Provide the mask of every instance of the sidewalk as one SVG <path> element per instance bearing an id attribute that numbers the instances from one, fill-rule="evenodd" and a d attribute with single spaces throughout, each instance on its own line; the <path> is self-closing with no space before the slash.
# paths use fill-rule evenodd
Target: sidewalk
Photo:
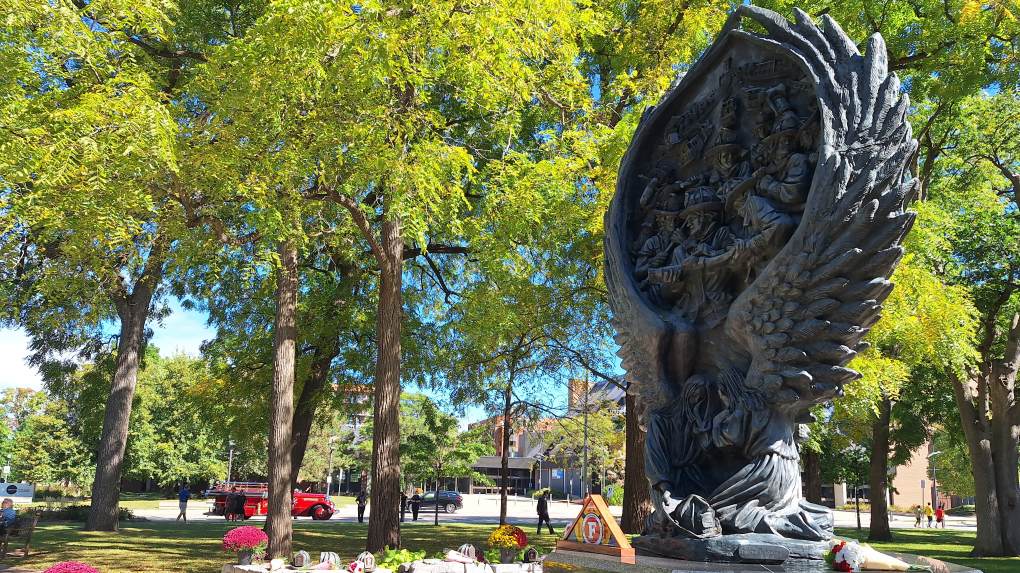
<path id="1" fill-rule="evenodd" d="M 500 496 L 495 494 L 464 494 L 464 507 L 453 514 L 447 514 L 440 510 L 439 515 L 439 523 L 470 523 L 499 524 Z M 511 523 L 520 524 L 537 523 L 536 500 L 518 496 L 509 496 L 508 500 L 507 515 Z M 568 503 L 564 501 L 554 501 L 549 503 L 550 520 L 555 529 L 560 529 L 572 522 L 580 510 L 579 503 Z M 313 520 L 309 517 L 298 517 L 297 520 L 318 523 L 343 522 L 357 522 L 357 506 L 353 503 L 348 503 L 349 497 L 334 498 L 334 502 L 340 502 L 332 518 L 321 522 Z M 208 514 L 204 500 L 189 503 L 187 515 L 189 522 L 224 521 L 224 517 Z M 179 511 L 175 505 L 173 509 L 141 510 L 133 510 L 134 516 L 154 521 L 174 521 Z M 419 514 L 419 522 L 433 523 L 435 513 L 422 510 Z M 265 516 L 254 516 L 245 523 L 265 522 Z M 618 517 L 622 514 L 622 507 L 612 505 L 611 512 Z M 371 514 L 372 505 L 368 504 L 365 516 L 367 521 Z M 406 521 L 411 522 L 411 511 L 406 513 Z"/>

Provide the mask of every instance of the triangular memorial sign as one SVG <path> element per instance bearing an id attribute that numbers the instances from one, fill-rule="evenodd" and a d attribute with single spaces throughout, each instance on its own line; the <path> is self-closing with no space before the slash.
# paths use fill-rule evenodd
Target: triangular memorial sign
<path id="1" fill-rule="evenodd" d="M 578 516 L 564 532 L 562 539 L 557 541 L 557 549 L 597 553 L 623 557 L 633 557 L 635 552 L 601 495 L 593 494 L 585 499 Z"/>

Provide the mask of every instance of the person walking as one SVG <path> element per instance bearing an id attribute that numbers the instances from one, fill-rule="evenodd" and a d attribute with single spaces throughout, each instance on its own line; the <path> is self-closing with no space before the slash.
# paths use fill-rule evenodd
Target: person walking
<path id="1" fill-rule="evenodd" d="M 944 530 L 945 528 L 945 516 L 944 505 L 940 504 L 938 508 L 935 512 L 936 524 L 937 529 L 940 523 Z"/>
<path id="2" fill-rule="evenodd" d="M 928 524 L 928 528 L 932 528 L 932 523 L 934 512 L 930 502 L 929 501 L 925 509 L 925 514 L 927 518 Z"/>
<path id="3" fill-rule="evenodd" d="M 405 491 L 400 491 L 400 522 L 405 522 L 407 508 L 408 502 L 408 497 Z"/>
<path id="4" fill-rule="evenodd" d="M 190 492 L 190 485 L 184 485 L 183 489 L 180 490 L 178 494 L 179 498 L 179 505 L 180 511 L 175 521 L 175 526 L 182 517 L 186 525 L 188 523 L 186 515 L 188 501 L 192 496 Z"/>
<path id="5" fill-rule="evenodd" d="M 418 515 L 421 502 L 420 489 L 416 488 L 412 497 L 408 502 L 411 506 L 413 522 L 418 520 Z"/>
<path id="6" fill-rule="evenodd" d="M 358 522 L 363 524 L 364 520 L 364 515 L 368 499 L 367 493 L 363 489 L 359 494 L 356 499 L 358 507 Z"/>
<path id="7" fill-rule="evenodd" d="M 539 499 L 537 504 L 538 522 L 538 526 L 536 534 L 540 534 L 543 522 L 547 525 L 549 534 L 555 534 L 550 522 L 548 507 L 548 499 L 549 495 L 548 491 L 544 491 Z"/>
<path id="8" fill-rule="evenodd" d="M 915 522 L 914 527 L 918 528 L 922 528 L 922 516 L 923 512 L 922 508 L 920 504 L 916 504 L 913 508 L 914 513 L 915 517 Z"/>

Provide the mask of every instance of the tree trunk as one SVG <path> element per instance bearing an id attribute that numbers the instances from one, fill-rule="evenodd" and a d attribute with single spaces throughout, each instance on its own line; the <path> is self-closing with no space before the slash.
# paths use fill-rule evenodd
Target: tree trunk
<path id="1" fill-rule="evenodd" d="M 315 348 L 311 367 L 296 405 L 292 426 L 293 430 L 291 461 L 291 487 L 296 487 L 300 468 L 307 448 L 309 436 L 317 406 L 317 397 L 323 388 L 329 373 L 332 360 L 338 356 L 340 351 L 340 335 L 337 331 L 329 341 L 321 341 Z M 327 342 L 330 346 L 323 348 L 322 342 Z"/>
<path id="2" fill-rule="evenodd" d="M 860 510 L 859 487 L 854 486 L 854 492 L 856 507 L 857 530 L 859 531 L 862 530 L 862 526 L 861 519 Z"/>
<path id="3" fill-rule="evenodd" d="M 637 400 L 629 393 L 626 393 L 626 432 L 624 490 L 623 510 L 621 527 L 625 533 L 639 534 L 644 531 L 646 519 L 653 511 L 648 480 L 646 475 L 644 458 L 646 434 L 639 426 L 639 415 L 636 404 Z"/>
<path id="4" fill-rule="evenodd" d="M 992 407 L 991 426 L 991 448 L 995 469 L 995 484 L 1001 523 L 1003 556 L 1020 556 L 1020 481 L 1018 477 L 1018 439 L 1020 435 L 1020 428 L 1015 401 L 1015 384 L 1020 353 L 1020 315 L 1014 314 L 1008 335 L 1004 359 L 992 361 L 992 376 L 988 384 Z"/>
<path id="5" fill-rule="evenodd" d="M 820 452 L 805 448 L 801 452 L 803 461 L 805 480 L 805 499 L 809 502 L 818 505 L 822 505 L 822 492 Z"/>
<path id="6" fill-rule="evenodd" d="M 373 485 L 371 496 L 372 507 L 366 549 L 374 554 L 387 546 L 398 549 L 401 545 L 399 519 L 400 469 L 399 451 L 400 435 L 399 416 L 401 352 L 402 296 L 402 262 L 403 240 L 399 221 L 388 220 L 382 224 L 380 246 L 387 264 L 380 264 L 379 304 L 377 331 L 377 361 L 375 382 L 372 473 Z"/>
<path id="7" fill-rule="evenodd" d="M 99 449 L 96 472 L 92 490 L 92 502 L 85 526 L 86 531 L 118 531 L 119 501 L 121 474 L 128 435 L 129 423 L 141 356 L 144 343 L 144 330 L 150 304 L 146 301 L 136 307 L 131 304 L 126 317 L 122 316 L 113 381 L 107 403 Z"/>
<path id="8" fill-rule="evenodd" d="M 889 430 L 891 400 L 884 394 L 878 404 L 878 415 L 872 424 L 873 444 L 870 462 L 871 520 L 870 531 L 868 539 L 872 541 L 888 541 L 892 539 L 888 515 L 888 496 Z"/>
<path id="9" fill-rule="evenodd" d="M 502 481 L 501 492 L 500 519 L 500 525 L 507 525 L 507 520 L 508 503 L 509 471 L 508 465 L 509 455 L 510 433 L 512 427 L 510 418 L 511 412 L 513 385 L 513 373 L 511 372 L 507 387 L 505 393 L 505 402 L 503 416 L 501 463 L 501 477 Z"/>
<path id="10" fill-rule="evenodd" d="M 296 321 L 298 288 L 297 249 L 293 241 L 281 241 L 278 245 L 280 264 L 277 280 L 276 311 L 274 330 L 274 351 L 273 380 L 271 394 L 268 463 L 268 509 L 265 528 L 268 539 L 268 557 L 290 558 L 292 554 L 292 490 L 291 485 L 292 459 L 291 455 L 294 402 L 293 394 L 296 358 Z"/>
<path id="11" fill-rule="evenodd" d="M 979 397 L 985 395 L 983 390 L 985 383 L 984 373 L 974 373 L 978 387 L 977 398 L 973 403 L 969 388 L 955 374 L 950 373 L 955 399 L 959 410 L 971 460 L 971 469 L 975 484 L 975 511 L 977 519 L 977 528 L 975 544 L 970 556 L 978 557 L 1003 556 L 1002 536 L 995 478 L 995 472 L 986 410 L 981 405 L 987 406 L 987 401 Z"/>
<path id="12" fill-rule="evenodd" d="M 145 327 L 149 315 L 152 296 L 162 279 L 165 254 L 168 248 L 163 241 L 156 239 L 147 260 L 145 268 L 130 294 L 119 292 L 111 295 L 121 323 L 114 374 L 104 416 L 103 429 L 100 440 L 96 471 L 92 489 L 91 508 L 86 521 L 85 531 L 119 531 L 119 498 L 122 469 L 128 436 L 128 429 L 140 362 L 145 342 Z"/>

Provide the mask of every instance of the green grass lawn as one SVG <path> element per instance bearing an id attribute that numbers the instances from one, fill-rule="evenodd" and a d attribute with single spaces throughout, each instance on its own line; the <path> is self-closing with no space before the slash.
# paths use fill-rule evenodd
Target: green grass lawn
<path id="1" fill-rule="evenodd" d="M 893 542 L 867 542 L 879 551 L 912 553 L 980 569 L 985 573 L 1017 573 L 1020 569 L 1020 558 L 969 558 L 976 533 L 967 531 L 925 529 L 892 529 Z M 855 539 L 866 542 L 869 531 L 866 527 L 859 531 L 852 528 L 836 528 L 836 535 L 846 539 Z"/>
<path id="2" fill-rule="evenodd" d="M 4 562 L 41 570 L 58 561 L 76 560 L 88 563 L 103 573 L 151 572 L 210 573 L 218 570 L 222 564 L 233 560 L 234 555 L 221 552 L 221 537 L 234 526 L 225 522 L 195 523 L 185 526 L 175 526 L 171 523 L 141 522 L 124 523 L 119 534 L 82 532 L 82 524 L 45 522 L 39 525 L 32 539 L 33 553 L 28 559 L 8 559 Z M 1020 570 L 1020 558 L 973 559 L 968 557 L 974 536 L 970 531 L 894 530 L 894 542 L 871 544 L 881 551 L 914 553 L 982 569 L 985 573 L 1015 573 Z M 304 549 L 316 559 L 321 551 L 337 552 L 345 562 L 351 560 L 364 549 L 367 524 L 335 523 L 295 522 L 294 549 Z M 442 524 L 436 527 L 427 522 L 402 524 L 403 547 L 415 551 L 423 549 L 430 555 L 444 548 L 455 548 L 464 543 L 472 543 L 485 548 L 487 539 L 494 526 L 473 524 Z M 530 542 L 547 550 L 554 547 L 557 536 L 547 535 L 532 536 L 534 524 L 529 520 L 518 524 L 528 532 Z M 838 529 L 837 536 L 862 540 L 867 538 L 868 530 Z"/>
<path id="3" fill-rule="evenodd" d="M 139 572 L 210 573 L 219 570 L 222 564 L 234 560 L 234 553 L 224 553 L 221 549 L 222 536 L 234 526 L 225 522 L 195 523 L 175 527 L 172 523 L 140 522 L 123 523 L 118 534 L 84 532 L 80 523 L 48 523 L 39 523 L 32 540 L 32 554 L 26 559 L 8 559 L 3 562 L 41 570 L 56 562 L 68 560 L 82 561 L 105 573 Z M 315 559 L 321 551 L 335 551 L 347 563 L 364 550 L 368 524 L 295 522 L 294 549 L 304 549 Z M 487 549 L 487 540 L 495 525 L 441 524 L 437 527 L 429 523 L 403 523 L 401 529 L 404 547 L 414 551 L 425 549 L 430 555 L 445 548 L 456 548 L 465 543 L 471 543 Z M 529 535 L 529 542 L 549 551 L 554 547 L 557 536 L 549 535 L 532 536 L 534 521 L 519 524 Z"/>

